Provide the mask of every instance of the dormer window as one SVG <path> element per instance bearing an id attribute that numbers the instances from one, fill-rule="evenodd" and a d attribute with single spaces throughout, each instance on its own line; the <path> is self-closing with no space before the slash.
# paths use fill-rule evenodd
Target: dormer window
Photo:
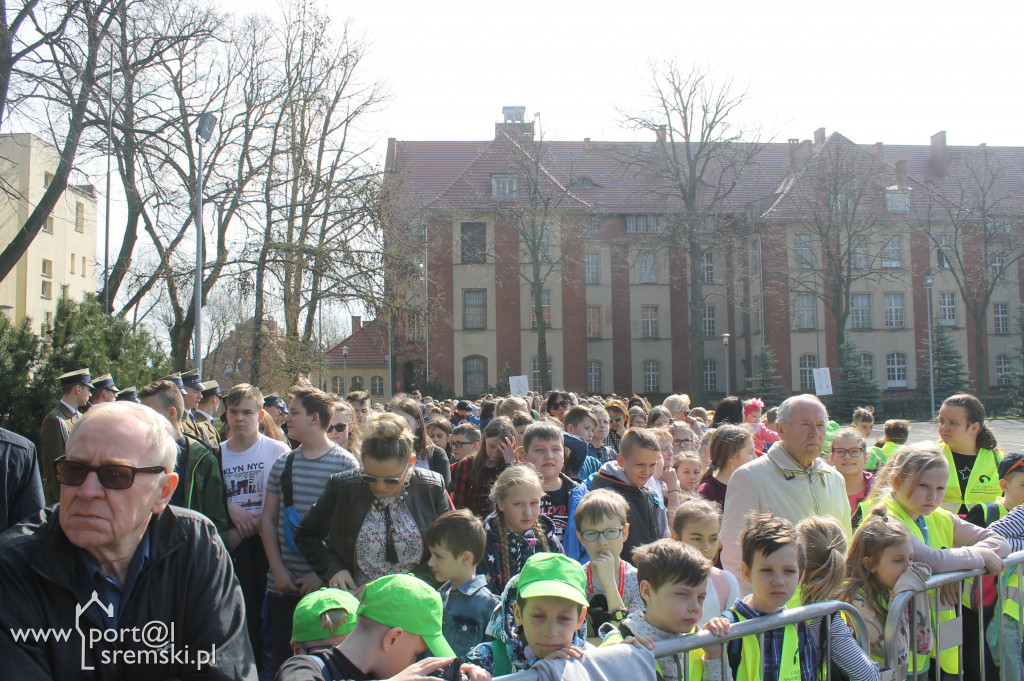
<path id="1" fill-rule="evenodd" d="M 886 206 L 888 211 L 894 213 L 905 213 L 910 211 L 909 192 L 907 191 L 891 188 L 886 190 Z"/>
<path id="2" fill-rule="evenodd" d="M 495 200 L 502 201 L 515 201 L 518 197 L 518 179 L 516 175 L 492 175 L 492 195 Z"/>

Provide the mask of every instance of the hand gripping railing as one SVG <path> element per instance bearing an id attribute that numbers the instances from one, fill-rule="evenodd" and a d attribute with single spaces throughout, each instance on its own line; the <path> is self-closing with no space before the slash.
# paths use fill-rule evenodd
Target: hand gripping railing
<path id="1" fill-rule="evenodd" d="M 985 568 L 971 570 L 963 570 L 936 574 L 925 581 L 925 590 L 929 592 L 929 608 L 934 624 L 934 651 L 936 658 L 932 664 L 940 664 L 939 657 L 943 651 L 954 648 L 958 649 L 958 679 L 963 681 L 964 662 L 963 657 L 962 609 L 963 605 L 959 590 L 955 608 L 944 608 L 956 610 L 956 617 L 941 623 L 938 617 L 940 595 L 935 590 L 947 585 L 961 583 L 969 579 L 987 575 Z M 897 644 L 899 619 L 904 610 L 910 605 L 911 599 L 922 591 L 907 591 L 897 594 L 890 605 L 884 629 L 885 669 L 897 669 Z M 1016 586 L 1007 586 L 1001 572 L 997 581 L 999 602 L 1014 601 L 1020 608 L 1024 591 L 1024 574 L 1019 570 L 1009 579 L 1016 582 Z M 981 579 L 976 580 L 979 620 L 979 650 L 983 659 L 976 661 L 980 674 L 979 681 L 985 681 L 985 626 L 980 614 L 984 595 L 984 587 Z M 912 677 L 922 670 L 917 670 L 917 628 L 911 620 L 910 631 L 910 647 L 908 676 Z M 1007 568 L 1024 563 L 1024 551 L 1012 553 L 1003 560 Z M 1003 640 L 1003 623 L 1001 615 L 998 624 L 1000 644 Z"/>
<path id="2" fill-rule="evenodd" d="M 841 611 L 849 617 L 857 639 L 866 653 L 870 651 L 867 628 L 862 615 L 851 605 L 838 601 L 827 601 L 785 610 L 781 612 L 732 624 L 728 636 L 718 637 L 707 631 L 702 631 L 696 634 L 658 641 L 653 650 L 655 659 L 677 654 L 684 654 L 683 667 L 683 681 L 689 681 L 689 667 L 688 652 L 750 635 L 758 635 L 760 639 L 764 632 L 788 625 L 815 619 L 821 617 L 825 618 L 825 637 L 829 637 L 832 615 Z M 534 669 L 513 674 L 495 677 L 494 681 L 537 681 L 538 673 Z M 827 661 L 831 664 L 831 648 L 827 647 Z M 763 640 L 759 639 L 760 649 L 764 650 Z"/>

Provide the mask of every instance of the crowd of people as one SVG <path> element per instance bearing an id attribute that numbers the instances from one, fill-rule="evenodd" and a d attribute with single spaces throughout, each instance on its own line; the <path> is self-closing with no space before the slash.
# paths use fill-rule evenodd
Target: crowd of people
<path id="1" fill-rule="evenodd" d="M 801 605 L 841 599 L 859 610 L 868 626 L 870 655 L 839 613 L 655 661 L 659 680 L 813 681 L 830 665 L 850 681 L 879 681 L 890 603 L 901 591 L 918 591 L 931 574 L 979 567 L 998 575 L 1010 551 L 1024 548 L 1024 452 L 1001 452 L 977 397 L 950 395 L 937 414 L 939 442 L 914 441 L 908 421 L 888 420 L 875 441 L 873 408 L 833 416 L 815 395 L 796 395 L 769 409 L 759 398 L 727 397 L 708 411 L 675 394 L 654 406 L 642 397 L 588 397 L 562 391 L 455 402 L 405 393 L 381 405 L 363 391 L 334 396 L 304 382 L 282 397 L 243 383 L 225 392 L 193 371 L 120 391 L 110 375 L 94 379 L 83 369 L 60 376 L 62 400 L 43 420 L 38 447 L 23 437 L 0 429 L 4 473 L 0 561 L 0 657 L 12 678 L 380 679 L 463 678 L 478 680 L 531 668 L 538 660 L 563 659 L 589 665 L 595 649 L 625 644 L 639 648 L 705 630 L 724 637 L 732 625 Z M 895 669 L 898 680 L 911 673 L 1021 679 L 1020 609 L 997 601 L 992 584 L 942 592 L 943 609 L 935 619 L 923 594 L 897 617 Z M 962 601 L 965 669 L 954 651 L 934 652 L 935 629 Z M 124 633 L 154 622 L 174 625 L 162 648 Z M 158 657 L 168 651 L 215 651 L 213 658 Z M 78 631 L 79 647 L 43 631 Z M 980 650 L 978 628 L 986 628 L 992 647 Z"/>

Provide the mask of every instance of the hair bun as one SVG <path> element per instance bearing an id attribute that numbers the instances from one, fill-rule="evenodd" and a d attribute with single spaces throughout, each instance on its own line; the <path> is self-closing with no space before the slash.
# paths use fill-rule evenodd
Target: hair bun
<path id="1" fill-rule="evenodd" d="M 403 433 L 408 431 L 407 424 L 403 417 L 393 413 L 380 413 L 372 417 L 367 429 L 368 430 L 367 439 L 371 438 L 383 440 L 397 440 L 402 438 Z"/>

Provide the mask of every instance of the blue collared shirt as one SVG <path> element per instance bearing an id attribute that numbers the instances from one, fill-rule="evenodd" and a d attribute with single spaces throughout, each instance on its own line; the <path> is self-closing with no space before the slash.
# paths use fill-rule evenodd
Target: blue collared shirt
<path id="1" fill-rule="evenodd" d="M 91 555 L 84 549 L 78 549 L 80 579 L 90 594 L 95 591 L 101 604 L 112 606 L 112 615 L 108 615 L 104 608 L 97 604 L 92 605 L 108 630 L 117 628 L 119 620 L 139 574 L 148 561 L 150 548 L 150 538 L 148 528 L 133 556 L 127 570 L 125 583 L 123 587 L 116 579 L 105 574 Z"/>
<path id="2" fill-rule="evenodd" d="M 762 653 L 763 662 L 762 679 L 766 681 L 777 681 L 782 661 L 782 651 L 785 626 L 764 632 L 763 638 L 765 649 Z M 798 625 L 798 651 L 800 656 L 801 674 L 803 681 L 812 681 L 817 678 L 817 653 L 810 636 L 806 636 L 806 628 L 802 625 Z M 755 610 L 739 598 L 733 608 L 744 617 L 748 619 L 753 619 L 764 615 L 760 612 Z M 729 646 L 742 645 L 742 639 L 737 639 Z M 730 612 L 729 619 L 733 619 Z"/>

